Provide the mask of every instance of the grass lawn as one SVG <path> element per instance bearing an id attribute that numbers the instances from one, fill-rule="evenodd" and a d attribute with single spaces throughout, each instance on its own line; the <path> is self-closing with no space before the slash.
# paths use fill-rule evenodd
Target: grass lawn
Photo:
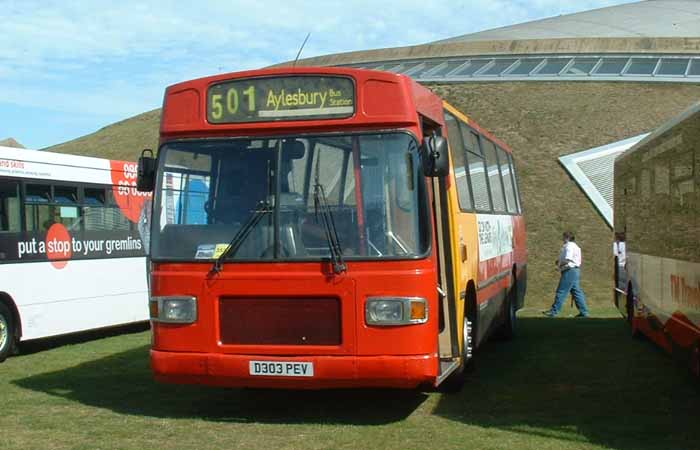
<path id="1" fill-rule="evenodd" d="M 152 381 L 148 363 L 149 333 L 140 332 L 51 348 L 11 358 L 0 366 L 0 449 L 229 449 L 233 448 L 280 449 L 374 448 L 419 449 L 448 448 L 509 449 L 700 449 L 700 384 L 680 365 L 646 341 L 631 339 L 623 322 L 610 308 L 587 320 L 539 318 L 533 308 L 522 312 L 517 341 L 489 343 L 480 351 L 477 369 L 462 392 L 456 395 L 402 391 L 335 391 L 301 392 L 220 389 L 191 386 L 158 385 Z"/>

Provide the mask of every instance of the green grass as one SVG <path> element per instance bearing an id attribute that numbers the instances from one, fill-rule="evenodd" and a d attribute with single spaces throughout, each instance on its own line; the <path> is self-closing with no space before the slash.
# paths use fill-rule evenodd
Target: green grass
<path id="1" fill-rule="evenodd" d="M 0 447 L 4 449 L 218 449 L 231 448 L 282 449 L 371 448 L 422 449 L 426 448 L 531 449 L 684 449 L 700 447 L 699 413 L 700 387 L 686 369 L 645 341 L 632 340 L 624 323 L 610 308 L 587 320 L 538 318 L 534 309 L 522 313 L 518 338 L 512 342 L 491 342 L 479 354 L 478 366 L 462 393 L 450 395 L 428 392 L 363 390 L 303 392 L 222 389 L 192 386 L 159 385 L 152 381 L 148 363 L 149 333 L 141 332 L 52 348 L 8 359 L 0 368 Z"/>

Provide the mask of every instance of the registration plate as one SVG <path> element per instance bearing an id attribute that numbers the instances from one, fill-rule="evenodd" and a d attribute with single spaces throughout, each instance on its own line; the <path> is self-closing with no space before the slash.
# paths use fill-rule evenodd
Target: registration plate
<path id="1" fill-rule="evenodd" d="M 250 361 L 249 368 L 250 375 L 263 376 L 277 376 L 300 377 L 314 377 L 314 368 L 312 362 L 275 361 Z"/>

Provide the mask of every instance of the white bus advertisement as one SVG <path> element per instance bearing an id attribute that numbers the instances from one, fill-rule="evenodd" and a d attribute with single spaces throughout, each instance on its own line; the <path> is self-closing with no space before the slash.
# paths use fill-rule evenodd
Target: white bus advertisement
<path id="1" fill-rule="evenodd" d="M 0 362 L 13 352 L 19 342 L 148 320 L 148 295 L 146 261 L 146 243 L 139 230 L 144 228 L 146 206 L 150 207 L 150 195 L 136 191 L 136 163 L 29 150 L 0 147 Z"/>

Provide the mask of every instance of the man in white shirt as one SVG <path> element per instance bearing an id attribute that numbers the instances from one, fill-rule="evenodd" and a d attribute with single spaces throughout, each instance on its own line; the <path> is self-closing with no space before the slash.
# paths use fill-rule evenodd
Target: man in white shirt
<path id="1" fill-rule="evenodd" d="M 563 239 L 564 243 L 560 252 L 559 258 L 556 262 L 557 266 L 561 273 L 560 280 L 557 288 L 554 302 L 551 308 L 542 313 L 549 317 L 554 317 L 558 315 L 562 308 L 564 302 L 569 294 L 571 294 L 580 313 L 575 317 L 588 317 L 588 310 L 584 293 L 580 286 L 580 267 L 582 262 L 581 249 L 575 242 L 575 235 L 568 231 L 563 233 Z"/>

